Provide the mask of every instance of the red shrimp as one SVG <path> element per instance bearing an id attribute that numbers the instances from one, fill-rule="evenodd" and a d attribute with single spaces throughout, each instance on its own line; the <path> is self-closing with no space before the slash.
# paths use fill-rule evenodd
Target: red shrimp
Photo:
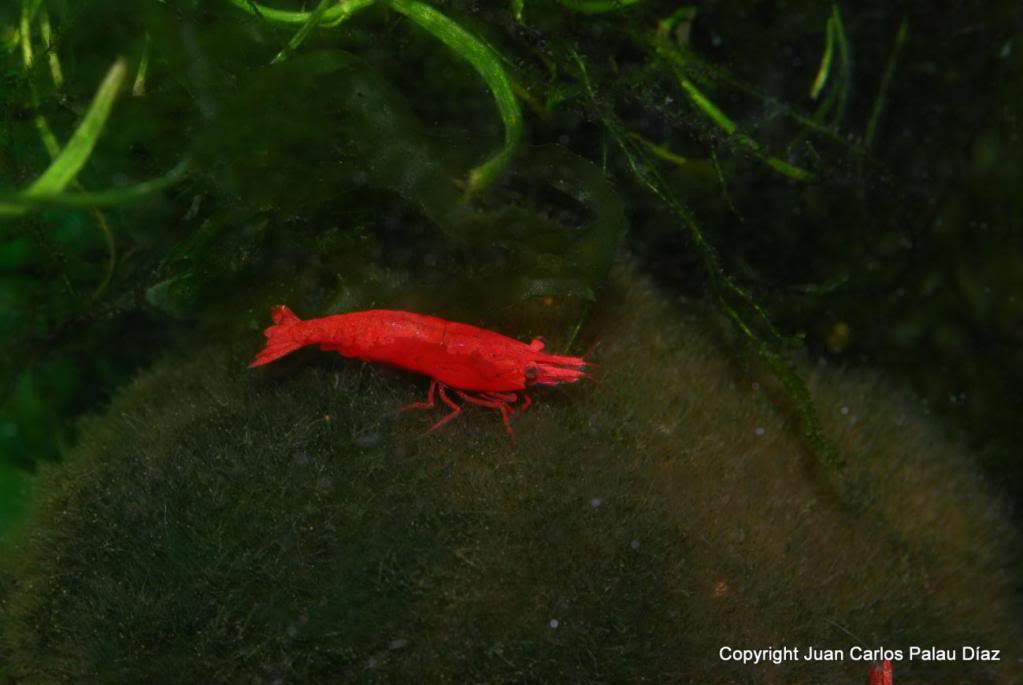
<path id="1" fill-rule="evenodd" d="M 532 404 L 526 387 L 576 382 L 588 375 L 584 358 L 543 353 L 544 343 L 539 337 L 527 344 L 492 331 L 431 316 L 402 311 L 374 310 L 301 320 L 285 305 L 272 308 L 273 326 L 266 329 L 267 344 L 249 367 L 264 365 L 307 345 L 317 345 L 323 350 L 366 361 L 382 363 L 429 376 L 431 380 L 427 400 L 406 406 L 401 410 L 434 408 L 435 393 L 452 410 L 426 432 L 432 432 L 455 418 L 462 410 L 448 395 L 449 389 L 464 401 L 498 410 L 513 442 L 515 438 L 509 417 L 521 393 L 523 412 Z"/>
<path id="2" fill-rule="evenodd" d="M 893 685 L 893 673 L 892 662 L 886 659 L 875 663 L 872 667 L 869 674 L 869 685 Z"/>

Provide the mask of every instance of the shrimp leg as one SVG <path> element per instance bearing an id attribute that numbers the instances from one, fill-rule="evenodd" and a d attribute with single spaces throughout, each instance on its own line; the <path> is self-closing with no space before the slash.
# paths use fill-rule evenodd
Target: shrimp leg
<path id="1" fill-rule="evenodd" d="M 412 403 L 401 408 L 399 411 L 403 412 L 407 410 L 418 409 L 431 409 L 435 406 L 434 399 L 435 393 L 438 383 L 436 380 L 431 380 L 428 392 L 428 399 L 424 402 L 420 402 Z"/>
<path id="2" fill-rule="evenodd" d="M 456 390 L 456 393 L 465 401 L 482 406 L 497 409 L 501 412 L 503 422 L 513 442 L 515 442 L 515 435 L 510 423 L 510 419 L 509 400 L 497 399 L 488 399 L 479 397 L 475 397 L 461 390 Z"/>
<path id="3" fill-rule="evenodd" d="M 456 417 L 461 413 L 461 407 L 454 403 L 446 393 L 447 388 L 444 384 L 439 384 L 440 389 L 439 394 L 443 402 L 450 407 L 452 411 L 426 431 L 427 434 L 432 432 L 438 429 Z M 433 384 L 438 384 L 435 380 Z M 459 390 L 460 395 L 462 394 Z"/>

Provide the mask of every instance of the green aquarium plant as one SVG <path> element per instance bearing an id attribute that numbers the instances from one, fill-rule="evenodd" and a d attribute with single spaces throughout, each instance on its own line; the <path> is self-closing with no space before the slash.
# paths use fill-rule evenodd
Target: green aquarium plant
<path id="1" fill-rule="evenodd" d="M 380 4 L 404 15 L 429 32 L 459 56 L 468 61 L 483 79 L 492 92 L 505 127 L 505 139 L 503 149 L 489 160 L 471 171 L 467 183 L 467 192 L 476 192 L 490 184 L 504 168 L 521 140 L 523 127 L 521 111 L 508 76 L 497 54 L 483 42 L 427 3 L 410 0 L 388 0 L 378 3 L 373 0 L 358 0 L 341 3 L 330 0 L 322 0 L 313 12 L 280 12 L 247 0 L 230 0 L 236 7 L 268 20 L 285 24 L 302 23 L 302 28 L 289 43 L 288 50 L 294 50 L 317 25 L 336 26 L 360 9 Z M 282 62 L 286 53 L 280 52 L 272 63 Z"/>
<path id="2" fill-rule="evenodd" d="M 1018 636 L 1012 530 L 991 480 L 1017 502 L 1023 480 L 1019 459 L 1021 237 L 1019 108 L 1023 101 L 1023 52 L 1013 47 L 1020 5 L 1004 0 L 981 4 L 770 2 L 362 0 L 160 2 L 18 0 L 0 8 L 0 461 L 3 536 L 1 660 L 13 680 L 137 679 L 178 662 L 197 680 L 407 679 L 413 672 L 499 681 L 772 678 L 794 683 L 863 679 L 851 663 L 752 672 L 715 662 L 711 646 L 725 640 L 998 640 Z M 419 439 L 431 418 L 394 413 L 426 388 L 410 376 L 304 352 L 261 374 L 244 371 L 276 304 L 309 318 L 378 307 L 429 313 L 528 340 L 545 335 L 550 350 L 595 358 L 598 382 L 549 392 L 517 424 L 522 444 L 513 452 L 489 412 L 471 411 L 436 437 Z M 1009 662 L 958 673 L 919 663 L 901 679 L 1003 682 L 1018 676 Z M 27 481 L 35 491 L 23 527 L 16 526 Z M 924 398 L 888 390 L 903 381 Z"/>
<path id="3" fill-rule="evenodd" d="M 806 334 L 809 345 L 850 354 L 913 344 L 920 326 L 906 308 L 906 325 L 872 331 L 854 309 L 856 282 L 887 292 L 942 276 L 911 269 L 872 270 L 873 245 L 891 260 L 896 244 L 919 244 L 919 230 L 912 236 L 861 234 L 862 251 L 845 262 L 856 226 L 883 226 L 869 215 L 886 211 L 886 153 L 870 154 L 898 102 L 891 93 L 908 85 L 899 75 L 916 20 L 907 9 L 889 33 L 868 31 L 879 40 L 877 54 L 860 51 L 859 71 L 877 76 L 876 88 L 853 88 L 853 50 L 870 28 L 836 4 L 778 10 L 784 28 L 762 35 L 762 53 L 798 52 L 797 68 L 786 68 L 777 93 L 763 85 L 770 61 L 752 57 L 740 32 L 757 18 L 727 3 L 699 9 L 644 2 L 501 3 L 474 14 L 464 4 L 366 0 L 298 5 L 232 0 L 207 5 L 143 3 L 135 15 L 118 15 L 116 52 L 101 56 L 95 30 L 116 7 L 103 1 L 77 10 L 58 0 L 24 0 L 5 20 L 7 57 L 19 80 L 6 105 L 33 111 L 32 126 L 16 127 L 19 174 L 39 181 L 2 193 L 12 244 L 4 250 L 16 269 L 45 268 L 65 291 L 27 296 L 28 286 L 8 285 L 18 331 L 5 368 L 8 423 L 17 424 L 18 386 L 38 384 L 51 360 L 66 358 L 68 346 L 86 345 L 101 359 L 101 346 L 125 331 L 125 313 L 158 325 L 162 314 L 236 327 L 238 302 L 221 301 L 216 294 L 248 290 L 252 279 L 282 288 L 264 277 L 271 261 L 292 274 L 313 255 L 320 264 L 301 273 L 324 291 L 327 275 L 342 273 L 339 294 L 312 302 L 319 308 L 353 301 L 353 283 L 365 283 L 353 262 L 386 272 L 395 249 L 376 259 L 352 258 L 365 235 L 384 245 L 408 244 L 408 230 L 424 234 L 415 251 L 431 254 L 423 274 L 432 289 L 497 296 L 509 308 L 522 298 L 591 301 L 618 242 L 612 229 L 576 230 L 602 192 L 586 191 L 583 201 L 555 177 L 539 195 L 532 174 L 557 167 L 533 160 L 532 144 L 556 142 L 577 166 L 587 159 L 629 194 L 631 243 L 659 277 L 674 279 L 690 253 L 702 266 L 702 286 L 717 299 L 747 347 L 780 374 L 808 440 L 825 460 L 838 464 L 787 357 Z M 77 103 L 90 80 L 82 74 L 103 62 L 116 64 L 78 126 L 69 126 L 60 102 Z M 512 217 L 524 196 L 556 198 L 550 216 L 577 214 L 566 223 L 525 230 L 532 208 Z M 1002 322 L 1007 319 L 975 296 L 977 266 L 961 277 L 964 296 Z M 96 237 L 106 253 L 100 276 L 91 283 L 92 302 L 77 294 L 95 269 Z M 849 226 L 821 233 L 814 223 L 833 215 L 857 216 Z M 373 205 L 395 192 L 401 198 L 391 219 L 382 222 Z M 757 189 L 763 188 L 793 211 L 762 212 Z M 85 167 L 99 173 L 88 189 L 62 186 Z M 378 114 L 352 95 L 359 79 L 362 96 L 376 96 L 391 115 Z M 111 360 L 107 392 L 134 367 Z M 94 147 L 110 116 L 119 117 L 98 158 Z M 33 138 L 52 157 L 49 168 L 27 152 Z M 20 323 L 39 299 L 46 301 L 35 327 Z M 131 97 L 114 110 L 120 80 L 132 80 Z M 566 326 L 576 330 L 588 305 L 575 303 Z M 34 445 L 15 460 L 33 462 L 26 452 L 55 455 L 57 447 Z M 298 250 L 292 255 L 274 254 L 271 247 L 287 240 Z M 482 136 L 499 124 L 498 153 Z M 785 269 L 794 248 L 813 256 Z M 933 343 L 951 355 L 955 345 L 947 336 Z M 627 221 L 600 221 L 622 235 Z M 235 258 L 215 259 L 226 245 Z M 83 219 L 100 230 L 82 234 Z M 468 259 L 470 275 L 453 266 Z M 748 230 L 752 215 L 763 229 Z"/>

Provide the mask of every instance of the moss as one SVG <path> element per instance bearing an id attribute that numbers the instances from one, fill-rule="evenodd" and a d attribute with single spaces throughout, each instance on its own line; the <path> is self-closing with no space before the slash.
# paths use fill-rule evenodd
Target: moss
<path id="1" fill-rule="evenodd" d="M 19 472 L 0 461 L 0 539 L 4 536 L 12 523 L 18 519 L 24 503 L 25 477 Z M 0 432 L 9 427 L 0 424 Z"/>
<path id="2" fill-rule="evenodd" d="M 600 341 L 596 382 L 535 393 L 536 408 L 515 420 L 520 444 L 513 448 L 493 413 L 474 407 L 440 433 L 419 436 L 438 416 L 395 413 L 425 393 L 425 381 L 310 350 L 255 373 L 244 368 L 258 340 L 164 361 L 123 390 L 106 415 L 87 422 L 80 445 L 63 466 L 44 473 L 29 522 L 3 559 L 1 656 L 17 683 L 163 681 L 170 672 L 180 682 L 274 682 L 407 681 L 427 673 L 437 682 L 719 682 L 730 680 L 795 683 L 860 682 L 866 678 L 866 663 L 733 666 L 717 659 L 721 645 L 850 647 L 852 633 L 867 646 L 978 645 L 1007 650 L 1022 639 L 1009 571 L 1013 534 L 1002 511 L 959 448 L 944 443 L 916 403 L 873 376 L 821 367 L 806 371 L 824 424 L 849 462 L 838 482 L 816 470 L 795 429 L 779 416 L 769 382 L 738 377 L 703 315 L 684 314 L 643 285 L 624 286 L 619 278 L 590 322 L 589 338 Z M 1007 659 L 997 664 L 897 662 L 898 682 L 1008 682 L 1021 676 L 1019 664 Z"/>

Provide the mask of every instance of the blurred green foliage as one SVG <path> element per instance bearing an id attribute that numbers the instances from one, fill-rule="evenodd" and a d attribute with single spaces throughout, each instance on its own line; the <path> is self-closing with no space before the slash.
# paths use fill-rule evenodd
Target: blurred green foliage
<path id="1" fill-rule="evenodd" d="M 269 305 L 287 301 L 304 317 L 373 306 L 414 309 L 497 327 L 523 337 L 542 333 L 568 343 L 588 314 L 622 236 L 662 287 L 686 296 L 717 298 L 747 341 L 736 348 L 778 361 L 779 374 L 800 337 L 813 356 L 885 368 L 913 385 L 981 454 L 989 473 L 1018 497 L 1023 488 L 1023 466 L 1016 457 L 1023 381 L 1023 302 L 1020 108 L 1023 103 L 1023 51 L 1013 42 L 1022 14 L 1018 2 L 908 3 L 720 0 L 682 7 L 676 2 L 385 2 L 322 6 L 321 25 L 298 0 L 271 3 L 296 21 L 285 25 L 249 2 L 140 1 L 127 12 L 120 0 L 27 0 L 0 7 L 0 195 L 8 198 L 41 177 L 81 124 L 112 63 L 127 66 L 124 85 L 81 170 L 63 191 L 103 207 L 70 209 L 55 198 L 0 226 L 0 461 L 29 470 L 75 443 L 75 417 L 99 408 L 119 385 L 158 355 L 215 338 L 258 337 Z M 22 31 L 27 24 L 33 59 L 26 63 Z M 486 182 L 472 188 L 473 171 L 486 168 Z M 797 399 L 803 381 L 788 377 Z"/>

